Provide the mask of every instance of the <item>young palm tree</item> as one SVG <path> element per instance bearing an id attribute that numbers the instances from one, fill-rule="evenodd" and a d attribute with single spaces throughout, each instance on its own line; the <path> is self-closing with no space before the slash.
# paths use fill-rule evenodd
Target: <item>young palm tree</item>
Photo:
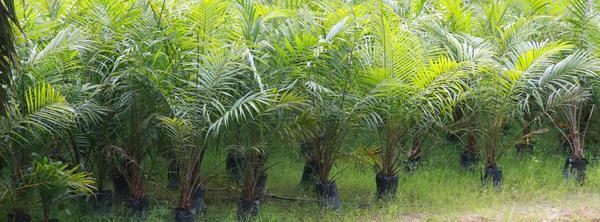
<path id="1" fill-rule="evenodd" d="M 445 57 L 432 58 L 428 64 L 422 62 L 430 57 L 422 46 L 421 40 L 406 27 L 395 27 L 394 24 L 400 24 L 400 19 L 387 8 L 380 6 L 379 12 L 374 19 L 377 28 L 374 32 L 374 39 L 373 48 L 368 50 L 371 70 L 363 79 L 368 88 L 367 95 L 378 101 L 372 103 L 379 116 L 371 123 L 378 134 L 382 158 L 378 161 L 379 171 L 376 178 L 377 186 L 377 194 L 379 198 L 394 196 L 398 179 L 399 160 L 398 149 L 413 136 L 408 156 L 409 160 L 418 158 L 421 154 L 421 145 L 427 133 L 434 125 L 435 120 L 441 120 L 453 112 L 452 108 L 457 100 L 466 88 L 464 81 L 465 73 L 461 71 L 460 64 Z"/>
<path id="2" fill-rule="evenodd" d="M 496 159 L 501 155 L 502 151 L 498 152 L 496 148 L 500 141 L 509 141 L 508 145 L 519 139 L 526 139 L 538 131 L 528 132 L 516 139 L 502 139 L 503 130 L 510 122 L 512 118 L 521 119 L 525 129 L 530 128 L 531 120 L 538 118 L 540 114 L 532 98 L 540 89 L 553 86 L 560 81 L 566 81 L 575 74 L 570 71 L 553 69 L 552 67 L 562 63 L 570 63 L 574 61 L 561 61 L 566 53 L 571 53 L 572 45 L 562 41 L 552 41 L 555 30 L 538 31 L 549 27 L 539 25 L 548 22 L 549 16 L 538 16 L 543 13 L 544 7 L 535 4 L 526 6 L 520 5 L 512 5 L 506 2 L 492 1 L 481 5 L 485 22 L 481 22 L 481 27 L 460 27 L 466 33 L 460 34 L 450 34 L 447 30 L 454 30 L 460 22 L 453 22 L 451 28 L 444 28 L 445 22 L 455 21 L 457 17 L 450 16 L 439 25 L 428 25 L 428 30 L 436 39 L 439 44 L 448 49 L 448 56 L 454 60 L 466 65 L 466 70 L 472 78 L 469 84 L 475 90 L 466 99 L 461 108 L 467 115 L 462 117 L 471 122 L 468 126 L 477 126 L 469 132 L 475 132 L 485 141 L 486 167 L 496 172 Z M 460 5 L 455 7 L 447 3 L 452 1 L 445 1 L 446 10 L 458 13 L 455 9 L 463 7 Z M 545 78 L 543 82 L 534 83 L 532 79 L 542 79 L 541 75 Z M 474 37 L 485 34 L 485 39 Z M 475 137 L 469 136 L 470 143 Z"/>
<path id="3" fill-rule="evenodd" d="M 0 200 L 12 208 L 13 218 L 24 218 L 28 217 L 25 212 L 27 208 L 26 202 L 31 190 L 36 184 L 26 178 L 33 163 L 32 154 L 49 155 L 50 144 L 54 144 L 60 138 L 64 136 L 68 130 L 75 125 L 75 111 L 58 91 L 49 85 L 39 84 L 23 92 L 24 98 L 13 98 L 5 105 L 6 115 L 1 117 L 2 122 L 0 126 L 0 139 L 5 146 L 0 151 L 0 158 L 3 162 L 2 177 L 2 188 Z"/>
<path id="4" fill-rule="evenodd" d="M 310 155 L 314 160 L 316 170 L 312 176 L 317 182 L 316 189 L 322 200 L 323 206 L 337 208 L 341 207 L 336 185 L 331 173 L 335 163 L 342 151 L 344 142 L 351 131 L 358 127 L 359 113 L 355 106 L 361 101 L 354 94 L 354 89 L 359 73 L 363 72 L 359 59 L 358 50 L 361 35 L 362 23 L 366 17 L 363 3 L 357 2 L 307 2 L 306 5 L 314 5 L 315 10 L 303 10 L 302 6 L 292 4 L 288 6 L 293 10 L 297 10 L 296 16 L 290 16 L 272 33 L 279 34 L 273 42 L 271 52 L 276 60 L 270 60 L 273 72 L 268 78 L 284 88 L 291 87 L 296 89 L 308 99 L 309 107 L 299 114 L 296 122 L 304 129 L 311 130 L 299 130 L 298 135 L 302 135 L 304 141 L 311 141 L 314 148 Z M 342 11 L 335 11 L 340 7 L 347 9 Z"/>
<path id="5" fill-rule="evenodd" d="M 28 175 L 26 176 L 31 186 L 29 189 L 35 189 L 38 193 L 41 200 L 43 211 L 43 221 L 47 222 L 51 221 L 50 216 L 50 211 L 53 204 L 70 194 L 93 194 L 94 187 L 92 185 L 94 181 L 90 178 L 88 173 L 78 172 L 78 168 L 68 169 L 68 164 L 64 164 L 60 162 L 56 162 L 52 161 L 47 158 L 42 158 L 38 160 L 35 160 Z"/>
<path id="6" fill-rule="evenodd" d="M 340 14 L 329 14 L 334 9 L 324 5 L 322 9 L 326 19 L 314 21 L 312 28 L 318 33 L 322 33 L 323 41 L 317 43 L 314 48 L 316 55 L 308 64 L 307 71 L 304 75 L 298 76 L 297 80 L 304 84 L 303 89 L 310 101 L 311 106 L 310 114 L 318 125 L 314 138 L 306 138 L 305 140 L 314 140 L 314 157 L 317 161 L 315 176 L 317 180 L 316 190 L 321 199 L 322 207 L 337 209 L 341 208 L 341 203 L 332 171 L 343 150 L 345 141 L 358 126 L 360 118 L 362 100 L 355 93 L 355 88 L 360 73 L 364 72 L 359 55 L 359 47 L 365 12 L 360 3 L 345 3 L 342 7 L 346 7 L 349 11 L 335 11 Z"/>
<path id="7" fill-rule="evenodd" d="M 174 153 L 176 160 L 180 165 L 179 175 L 181 183 L 181 191 L 180 200 L 176 213 L 181 214 L 182 222 L 184 217 L 193 217 L 199 212 L 204 210 L 202 197 L 204 189 L 203 176 L 200 171 L 205 154 L 208 148 L 218 143 L 218 136 L 223 133 L 221 127 L 211 128 L 224 114 L 233 115 L 229 110 L 230 106 L 235 103 L 236 96 L 238 96 L 236 89 L 240 67 L 236 64 L 240 57 L 225 57 L 235 48 L 228 50 L 218 50 L 205 56 L 205 60 L 200 64 L 199 76 L 192 73 L 182 73 L 177 81 L 182 81 L 181 87 L 176 88 L 176 92 L 170 100 L 170 104 L 174 113 L 174 117 L 160 117 L 161 122 L 165 130 L 165 134 L 170 138 L 171 149 Z M 195 80 L 191 82 L 186 81 L 187 76 L 194 76 Z M 226 119 L 220 124 L 227 124 L 233 120 Z"/>
<path id="8" fill-rule="evenodd" d="M 489 118 L 489 124 L 484 124 L 484 130 L 487 134 L 486 142 L 486 175 L 496 175 L 491 177 L 496 185 L 500 182 L 495 160 L 502 154 L 496 152 L 496 144 L 499 144 L 502 127 L 511 116 L 519 118 L 524 113 L 530 113 L 531 100 L 544 90 L 555 90 L 567 87 L 577 80 L 578 76 L 592 73 L 595 68 L 595 62 L 590 62 L 590 58 L 584 53 L 574 51 L 568 56 L 561 59 L 560 53 L 569 50 L 569 45 L 558 42 L 528 42 L 515 47 L 508 63 L 497 73 L 482 82 L 482 88 L 487 88 L 487 93 L 493 93 L 486 96 L 487 100 L 484 107 L 484 118 Z"/>
<path id="9" fill-rule="evenodd" d="M 241 173 L 241 181 L 240 186 L 241 194 L 238 204 L 238 219 L 243 220 L 247 220 L 256 216 L 259 211 L 259 205 L 265 191 L 266 181 L 267 177 L 266 170 L 267 157 L 271 150 L 278 146 L 273 141 L 283 141 L 292 137 L 297 137 L 291 129 L 297 129 L 304 124 L 288 114 L 297 111 L 306 106 L 304 99 L 292 91 L 278 89 L 261 91 L 243 96 L 233 103 L 225 113 L 211 125 L 211 129 L 218 130 L 230 126 L 235 126 L 235 130 L 239 129 L 242 133 L 238 141 L 240 143 L 230 145 L 241 152 L 244 158 L 244 162 L 240 165 Z"/>
<path id="10" fill-rule="evenodd" d="M 548 116 L 555 125 L 569 145 L 571 149 L 571 154 L 566 160 L 563 173 L 566 180 L 573 176 L 579 185 L 583 185 L 585 180 L 586 167 L 587 161 L 584 157 L 585 137 L 588 128 L 587 121 L 583 127 L 585 128 L 579 128 L 584 119 L 588 119 L 591 117 L 585 117 L 582 108 L 589 98 L 590 94 L 589 90 L 580 88 L 579 86 L 573 86 L 571 87 L 558 90 L 549 95 L 547 106 L 554 107 L 554 110 L 548 111 L 556 114 L 548 114 Z M 556 120 L 554 119 L 556 115 L 560 116 L 567 124 L 564 128 L 559 126 Z M 593 115 L 593 107 L 589 115 Z"/>

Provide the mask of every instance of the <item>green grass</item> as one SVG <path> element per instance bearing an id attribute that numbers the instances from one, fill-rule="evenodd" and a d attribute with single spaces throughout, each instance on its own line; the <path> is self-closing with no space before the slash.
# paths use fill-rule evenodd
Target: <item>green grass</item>
<path id="1" fill-rule="evenodd" d="M 562 177 L 562 165 L 564 161 L 564 155 L 556 154 L 550 155 L 551 150 L 539 151 L 532 155 L 519 156 L 511 150 L 498 162 L 504 172 L 504 186 L 500 189 L 482 186 L 479 172 L 467 172 L 460 169 L 458 162 L 458 146 L 444 145 L 439 147 L 434 156 L 430 150 L 422 168 L 411 174 L 401 172 L 397 199 L 386 203 L 375 201 L 373 195 L 375 188 L 374 178 L 375 172 L 371 167 L 358 165 L 348 160 L 341 160 L 336 169 L 336 179 L 343 203 L 343 209 L 336 212 L 322 210 L 315 202 L 266 199 L 261 206 L 259 221 L 402 221 L 414 219 L 437 221 L 453 221 L 463 215 L 475 214 L 498 220 L 511 221 L 522 221 L 541 220 L 548 216 L 540 207 L 546 206 L 555 208 L 575 206 L 589 207 L 600 206 L 600 167 L 598 161 L 592 161 L 588 166 L 588 174 L 585 186 L 576 186 L 573 181 L 565 182 Z M 207 158 L 205 173 L 217 175 L 209 182 L 205 200 L 209 208 L 206 213 L 198 217 L 203 221 L 235 221 L 235 215 L 237 195 L 236 191 L 213 191 L 233 186 L 224 173 L 222 161 L 226 157 L 220 152 L 211 152 Z M 274 151 L 270 158 L 270 163 L 279 163 L 268 171 L 268 193 L 277 195 L 302 199 L 316 199 L 312 191 L 304 191 L 297 185 L 301 174 L 303 163 L 293 148 Z M 172 221 L 172 209 L 176 204 L 179 192 L 166 190 L 163 178 L 153 178 L 149 189 L 152 207 L 147 221 Z M 92 209 L 81 207 L 76 208 L 77 203 L 72 203 L 59 213 L 61 221 L 127 221 L 128 217 L 123 206 L 116 206 L 111 217 L 94 214 Z"/>

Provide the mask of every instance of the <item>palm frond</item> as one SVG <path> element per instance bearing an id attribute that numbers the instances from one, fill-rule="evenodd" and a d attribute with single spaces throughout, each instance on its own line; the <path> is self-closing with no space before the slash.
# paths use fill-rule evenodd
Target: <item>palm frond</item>
<path id="1" fill-rule="evenodd" d="M 13 0 L 4 0 L 0 2 L 0 115 L 4 115 L 4 106 L 8 98 L 8 94 L 7 90 L 11 85 L 13 71 L 20 66 L 17 56 L 13 26 L 14 25 L 18 26 L 18 21 Z"/>

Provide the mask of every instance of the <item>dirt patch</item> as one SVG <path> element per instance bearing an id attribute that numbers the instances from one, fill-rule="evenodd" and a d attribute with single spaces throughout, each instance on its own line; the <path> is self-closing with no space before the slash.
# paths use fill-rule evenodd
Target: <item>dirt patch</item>
<path id="1" fill-rule="evenodd" d="M 508 204 L 498 209 L 495 214 L 485 215 L 493 219 L 493 221 L 542 221 L 546 222 L 571 221 L 589 221 L 600 222 L 600 208 L 594 206 L 600 206 L 595 196 L 589 196 L 583 195 L 582 198 L 566 198 L 561 202 L 556 202 L 552 203 L 548 202 L 518 203 Z"/>
<path id="2" fill-rule="evenodd" d="M 577 222 L 581 221 L 590 222 L 600 222 L 600 195 L 596 194 L 575 193 L 568 194 L 560 201 L 539 201 L 523 203 L 524 202 L 508 202 L 503 205 L 497 206 L 491 206 L 487 208 L 475 209 L 472 211 L 451 213 L 451 215 L 438 215 L 432 214 L 433 218 L 439 218 L 439 221 L 481 222 L 496 221 L 519 221 L 568 222 Z M 430 218 L 423 218 L 425 221 Z"/>
<path id="3" fill-rule="evenodd" d="M 487 222 L 491 221 L 490 219 L 480 215 L 470 214 L 468 215 L 464 215 L 457 218 L 457 221 L 462 222 Z"/>
<path id="4" fill-rule="evenodd" d="M 406 214 L 404 215 L 400 215 L 398 219 L 398 221 L 413 222 L 419 222 L 426 221 L 424 216 L 420 214 Z"/>
<path id="5" fill-rule="evenodd" d="M 532 216 L 535 218 L 539 218 L 543 221 L 551 222 L 558 221 L 589 221 L 600 220 L 600 210 L 587 206 L 552 205 L 546 204 L 541 204 L 539 205 L 529 206 L 522 210 L 517 210 L 515 214 L 516 218 L 526 218 Z"/>

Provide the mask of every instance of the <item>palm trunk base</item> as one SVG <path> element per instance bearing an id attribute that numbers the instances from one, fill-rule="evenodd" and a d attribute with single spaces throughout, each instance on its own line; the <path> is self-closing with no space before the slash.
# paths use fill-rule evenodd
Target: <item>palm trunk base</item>
<path id="1" fill-rule="evenodd" d="M 503 180 L 503 174 L 502 169 L 498 168 L 500 167 L 491 166 L 486 168 L 484 173 L 482 177 L 482 181 L 483 185 L 486 185 L 491 184 L 495 187 L 498 188 L 502 186 Z"/>
<path id="2" fill-rule="evenodd" d="M 207 209 L 206 204 L 204 201 L 204 194 L 205 190 L 202 188 L 197 188 L 192 195 L 192 203 L 191 203 L 194 214 L 202 213 L 206 211 Z"/>
<path id="3" fill-rule="evenodd" d="M 175 221 L 178 222 L 195 222 L 196 220 L 196 213 L 193 209 L 177 208 L 175 210 Z"/>
<path id="4" fill-rule="evenodd" d="M 226 170 L 231 179 L 235 181 L 236 182 L 241 183 L 242 179 L 242 167 L 246 161 L 244 156 L 240 153 L 235 151 L 231 151 L 227 153 L 226 162 Z"/>
<path id="5" fill-rule="evenodd" d="M 141 220 L 147 217 L 149 207 L 149 203 L 148 199 L 144 198 L 142 199 L 135 199 L 129 200 L 129 208 L 131 212 L 135 217 L 135 219 L 140 220 Z"/>
<path id="6" fill-rule="evenodd" d="M 180 184 L 180 175 L 179 177 L 180 171 L 180 164 L 178 164 L 176 160 L 171 160 L 169 163 L 167 176 L 168 182 L 167 187 L 168 189 L 175 190 L 179 188 Z"/>
<path id="7" fill-rule="evenodd" d="M 409 158 L 406 163 L 405 170 L 409 173 L 411 173 L 417 170 L 418 169 L 423 167 L 423 162 L 421 157 L 419 156 L 415 157 L 409 157 Z"/>
<path id="8" fill-rule="evenodd" d="M 96 210 L 102 212 L 108 212 L 112 210 L 114 199 L 114 195 L 112 190 L 98 190 L 95 194 L 93 198 L 93 205 Z"/>
<path id="9" fill-rule="evenodd" d="M 472 171 L 480 160 L 480 158 L 479 154 L 470 152 L 464 152 L 460 154 L 460 163 L 461 169 L 470 171 L 471 169 Z"/>
<path id="10" fill-rule="evenodd" d="M 31 216 L 26 213 L 22 211 L 13 211 L 13 212 L 7 215 L 7 221 L 10 222 L 30 222 L 32 221 Z"/>
<path id="11" fill-rule="evenodd" d="M 260 200 L 261 199 L 257 198 L 253 200 L 246 200 L 242 199 L 238 200 L 237 207 L 237 220 L 240 221 L 250 221 L 257 217 L 258 216 L 260 209 Z"/>
<path id="12" fill-rule="evenodd" d="M 302 186 L 305 190 L 309 190 L 314 184 L 318 183 L 316 175 L 318 175 L 318 168 L 319 166 L 317 161 L 306 160 L 304 166 L 300 182 L 301 188 Z"/>
<path id="13" fill-rule="evenodd" d="M 384 176 L 380 173 L 376 175 L 376 179 L 377 193 L 376 192 L 377 199 L 382 200 L 390 200 L 395 198 L 396 196 L 396 192 L 398 184 L 398 177 L 396 176 Z"/>
<path id="14" fill-rule="evenodd" d="M 320 202 L 321 206 L 326 209 L 330 209 L 337 210 L 341 209 L 341 200 L 338 193 L 337 186 L 335 182 L 328 182 L 330 183 L 322 184 L 317 184 L 316 187 L 317 194 L 319 195 L 321 201 Z"/>
<path id="15" fill-rule="evenodd" d="M 580 185 L 583 185 L 585 180 L 586 174 L 587 162 L 589 162 L 585 159 L 575 159 L 571 157 L 567 157 L 563 170 L 564 179 L 567 180 L 571 179 L 575 179 L 576 183 Z"/>

